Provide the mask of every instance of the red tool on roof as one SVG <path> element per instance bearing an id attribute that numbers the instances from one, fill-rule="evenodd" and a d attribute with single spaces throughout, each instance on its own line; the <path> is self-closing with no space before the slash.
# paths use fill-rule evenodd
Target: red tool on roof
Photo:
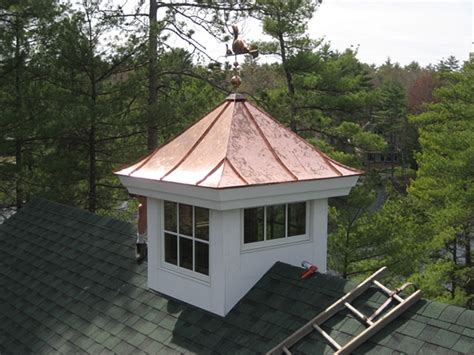
<path id="1" fill-rule="evenodd" d="M 317 266 L 316 266 L 311 263 L 307 261 L 302 261 L 302 266 L 305 270 L 301 275 L 301 279 L 303 280 L 307 278 L 313 274 L 318 270 Z"/>

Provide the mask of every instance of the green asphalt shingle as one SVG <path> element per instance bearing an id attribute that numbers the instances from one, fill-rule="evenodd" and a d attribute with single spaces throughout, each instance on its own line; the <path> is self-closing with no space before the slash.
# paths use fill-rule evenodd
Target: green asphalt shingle
<path id="1" fill-rule="evenodd" d="M 41 199 L 34 199 L 0 227 L 0 354 L 91 353 L 116 354 L 143 353 L 155 354 L 192 353 L 250 354 L 266 352 L 356 285 L 331 275 L 319 274 L 305 281 L 300 280 L 301 269 L 282 263 L 276 263 L 235 307 L 227 316 L 223 318 L 148 290 L 146 281 L 147 263 L 137 265 L 134 259 L 135 230 L 133 225 Z M 422 354 L 474 354 L 474 312 L 458 307 L 422 300 L 356 350 L 356 354 L 391 354 L 395 353 Z M 342 312 L 323 325 L 324 329 L 340 343 L 344 343 L 363 330 L 363 326 L 347 312 Z M 333 351 L 319 334 L 313 333 L 293 348 L 296 353 L 329 354 Z M 354 302 L 355 306 L 367 313 L 372 312 L 386 297 L 374 290 L 370 290 Z"/>

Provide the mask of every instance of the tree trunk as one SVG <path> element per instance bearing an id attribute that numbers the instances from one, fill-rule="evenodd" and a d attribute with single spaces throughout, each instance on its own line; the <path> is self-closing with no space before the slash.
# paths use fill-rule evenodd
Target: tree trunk
<path id="1" fill-rule="evenodd" d="M 96 133 L 97 113 L 96 109 L 97 101 L 97 86 L 95 70 L 94 55 L 95 50 L 94 48 L 92 34 L 92 23 L 90 18 L 88 18 L 89 22 L 89 39 L 90 75 L 89 79 L 91 92 L 90 93 L 90 111 L 89 142 L 89 179 L 88 210 L 91 212 L 95 212 L 97 207 L 97 170 L 96 147 Z"/>
<path id="2" fill-rule="evenodd" d="M 348 259 L 349 255 L 348 256 L 349 250 L 350 230 L 352 223 L 350 223 L 347 228 L 346 233 L 345 247 L 344 258 L 343 272 L 342 277 L 345 279 L 347 279 L 348 275 L 348 271 L 349 263 Z"/>
<path id="3" fill-rule="evenodd" d="M 22 177 L 23 156 L 22 151 L 22 142 L 17 136 L 15 143 L 15 148 L 16 170 L 16 180 L 15 185 L 16 201 L 16 205 L 18 211 L 23 205 L 23 194 L 24 196 Z"/>
<path id="4" fill-rule="evenodd" d="M 282 61 L 282 65 L 284 70 L 287 84 L 288 93 L 290 101 L 290 128 L 293 132 L 297 131 L 295 103 L 294 102 L 295 90 L 292 75 L 288 67 L 285 44 L 282 32 L 278 35 L 280 47 Z"/>
<path id="5" fill-rule="evenodd" d="M 470 235 L 471 229 L 471 225 L 472 224 L 468 223 L 465 225 L 464 232 L 464 239 L 465 259 L 465 266 L 467 267 L 471 267 L 472 265 L 471 241 L 471 233 Z"/>
<path id="6" fill-rule="evenodd" d="M 157 74 L 156 70 L 157 54 L 158 45 L 157 36 L 157 0 L 150 0 L 149 13 L 149 35 L 148 44 L 149 50 L 148 57 L 148 106 L 147 129 L 147 147 L 149 152 L 153 151 L 157 146 L 157 121 L 155 109 L 157 102 Z"/>
<path id="7" fill-rule="evenodd" d="M 89 212 L 95 212 L 97 205 L 97 176 L 96 172 L 97 168 L 96 163 L 96 126 L 95 107 L 93 107 L 91 111 L 90 127 L 89 132 L 89 185 L 88 208 Z M 95 106 L 95 102 L 93 102 L 92 106 Z"/>
<path id="8" fill-rule="evenodd" d="M 22 207 L 24 199 L 23 182 L 23 157 L 22 130 L 21 124 L 23 117 L 21 117 L 23 112 L 22 107 L 23 102 L 21 89 L 23 72 L 23 61 L 21 51 L 22 37 L 23 27 L 20 19 L 17 18 L 15 23 L 16 27 L 15 42 L 15 101 L 17 117 L 17 123 L 18 127 L 15 136 L 15 169 L 16 171 L 15 182 L 16 206 L 18 210 Z"/>

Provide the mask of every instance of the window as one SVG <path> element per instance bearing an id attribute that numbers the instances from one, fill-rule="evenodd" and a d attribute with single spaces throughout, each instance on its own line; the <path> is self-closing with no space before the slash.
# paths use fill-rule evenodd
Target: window
<path id="1" fill-rule="evenodd" d="M 166 201 L 164 203 L 164 259 L 167 263 L 205 275 L 209 275 L 209 209 Z"/>
<path id="2" fill-rule="evenodd" d="M 306 234 L 306 202 L 299 202 L 297 203 L 283 204 L 259 207 L 244 209 L 244 243 L 247 244 L 265 241 L 289 238 L 297 236 L 301 236 Z"/>

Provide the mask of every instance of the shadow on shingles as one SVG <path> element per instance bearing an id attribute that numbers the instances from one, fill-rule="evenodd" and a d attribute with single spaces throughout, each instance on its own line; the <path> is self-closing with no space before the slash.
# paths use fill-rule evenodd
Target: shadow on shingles
<path id="1" fill-rule="evenodd" d="M 183 308 L 173 303 L 168 304 L 168 313 L 177 313 L 177 320 L 173 333 L 172 342 L 190 351 L 201 353 L 212 352 L 226 354 L 241 352 L 246 353 L 265 353 L 302 326 L 308 321 L 334 302 L 347 291 L 347 284 L 334 277 L 319 274 L 315 278 L 303 281 L 299 278 L 302 269 L 281 263 L 276 263 L 232 310 L 224 318 L 189 306 Z M 293 350 L 295 354 L 320 353 L 333 353 L 333 350 L 319 334 L 314 333 L 294 346 Z M 348 342 L 348 336 L 339 331 L 338 341 Z"/>
<path id="2" fill-rule="evenodd" d="M 136 291 L 145 279 L 146 266 L 134 263 L 134 226 L 73 208 L 36 198 L 0 227 L 0 276 L 2 288 L 1 296 L 0 349 L 1 354 L 15 354 L 88 351 L 107 348 L 105 344 L 112 348 L 121 342 L 120 333 L 131 320 L 132 310 L 128 306 L 135 305 L 130 293 Z"/>

